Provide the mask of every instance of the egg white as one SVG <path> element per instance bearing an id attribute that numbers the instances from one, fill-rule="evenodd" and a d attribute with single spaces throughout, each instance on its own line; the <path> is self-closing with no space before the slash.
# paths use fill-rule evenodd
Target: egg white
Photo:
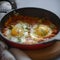
<path id="1" fill-rule="evenodd" d="M 48 33 L 47 35 L 43 37 L 44 36 L 40 36 L 35 33 L 35 28 L 38 27 L 38 24 L 34 25 L 31 29 L 30 34 L 31 38 L 33 38 L 35 40 L 43 40 L 44 38 L 44 37 L 48 36 L 52 33 L 52 29 L 48 26 L 43 24 L 40 25 L 41 28 L 46 29 L 47 28 L 49 32 Z M 38 32 L 37 30 L 36 32 Z"/>
<path id="2" fill-rule="evenodd" d="M 26 40 L 26 37 L 28 37 L 28 34 L 29 30 L 25 28 L 27 28 L 28 27 L 29 29 L 29 24 L 21 22 L 17 23 L 15 26 L 14 24 L 12 29 L 17 28 L 14 30 L 18 32 L 23 29 L 22 33 L 23 35 L 24 36 L 16 35 L 14 36 L 11 34 L 12 30 L 11 31 L 8 27 L 7 30 L 5 31 L 6 37 L 7 38 L 12 41 L 17 42 L 19 42 L 20 39 L 21 44 L 22 42 L 23 44 Z M 22 29 L 21 30 L 21 28 L 22 28 Z M 14 32 L 15 31 L 13 31 L 13 32 Z M 18 38 L 19 38 L 19 39 L 18 39 Z"/>

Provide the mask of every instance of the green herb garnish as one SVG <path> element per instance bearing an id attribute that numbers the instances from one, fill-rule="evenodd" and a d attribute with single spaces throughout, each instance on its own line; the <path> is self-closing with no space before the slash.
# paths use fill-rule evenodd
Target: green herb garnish
<path id="1" fill-rule="evenodd" d="M 56 28 L 55 27 L 55 25 L 54 24 L 50 24 L 49 28 L 50 27 L 52 29 Z"/>

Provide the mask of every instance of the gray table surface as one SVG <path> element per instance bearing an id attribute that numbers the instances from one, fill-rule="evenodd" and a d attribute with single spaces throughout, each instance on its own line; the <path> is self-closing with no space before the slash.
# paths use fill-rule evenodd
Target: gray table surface
<path id="1" fill-rule="evenodd" d="M 17 6 L 18 8 L 27 7 L 36 7 L 43 8 L 49 10 L 53 12 L 59 16 L 60 16 L 60 0 L 16 0 Z"/>
<path id="2" fill-rule="evenodd" d="M 49 10 L 53 12 L 58 16 L 59 16 L 60 19 L 60 0 L 15 0 L 17 5 L 17 8 L 30 7 L 34 7 L 43 8 Z M 6 14 L 4 13 L 0 13 L 0 19 Z M 53 60 L 60 60 L 60 56 L 58 56 L 58 57 Z"/>

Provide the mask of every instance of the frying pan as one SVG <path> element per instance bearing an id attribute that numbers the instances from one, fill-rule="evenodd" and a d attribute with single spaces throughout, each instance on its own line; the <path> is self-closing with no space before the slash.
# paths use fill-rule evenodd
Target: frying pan
<path id="1" fill-rule="evenodd" d="M 26 8 L 22 8 L 16 9 L 8 13 L 4 16 L 0 22 L 0 36 L 3 40 L 4 41 L 9 45 L 13 47 L 15 47 L 23 49 L 38 49 L 46 47 L 52 45 L 54 42 L 59 41 L 60 41 L 60 19 L 57 15 L 52 12 L 45 9 L 32 7 L 24 7 Z M 9 16 L 13 15 L 14 14 L 18 14 L 16 13 L 23 15 L 34 17 L 44 18 L 49 20 L 55 24 L 58 28 L 58 32 L 55 36 L 50 39 L 43 41 L 37 44 L 28 45 L 24 44 L 20 44 L 20 43 L 13 42 L 5 38 L 6 37 L 2 34 L 2 30 L 4 27 L 4 23 L 8 20 Z"/>

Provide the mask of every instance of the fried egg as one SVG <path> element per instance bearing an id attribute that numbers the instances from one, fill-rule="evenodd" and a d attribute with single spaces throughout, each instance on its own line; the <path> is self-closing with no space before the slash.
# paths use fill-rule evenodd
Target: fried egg
<path id="1" fill-rule="evenodd" d="M 32 39 L 33 38 L 35 40 L 41 40 L 45 37 L 50 35 L 52 32 L 52 30 L 49 26 L 42 24 L 39 25 L 37 24 L 32 27 L 30 33 L 31 31 L 30 35 Z"/>
<path id="2" fill-rule="evenodd" d="M 23 37 L 21 36 L 27 35 L 28 30 L 25 28 L 28 26 L 25 22 L 25 24 L 21 22 L 21 23 L 16 24 L 12 29 L 11 31 L 11 35 L 16 36 Z"/>
<path id="3" fill-rule="evenodd" d="M 16 42 L 21 41 L 22 43 L 26 41 L 25 38 L 28 37 L 28 31 L 29 33 L 28 27 L 29 29 L 29 24 L 21 22 L 17 23 L 17 24 L 12 26 L 12 29 L 7 28 L 7 30 L 5 32 L 5 36 L 12 41 Z M 19 39 L 18 40 L 18 38 L 19 38 Z M 24 39 L 23 40 L 23 38 L 24 38 Z"/>
<path id="4" fill-rule="evenodd" d="M 20 25 L 13 27 L 11 31 L 11 35 L 15 36 L 19 36 L 19 37 L 23 36 L 24 31 L 25 30 L 21 27 L 18 26 Z"/>

